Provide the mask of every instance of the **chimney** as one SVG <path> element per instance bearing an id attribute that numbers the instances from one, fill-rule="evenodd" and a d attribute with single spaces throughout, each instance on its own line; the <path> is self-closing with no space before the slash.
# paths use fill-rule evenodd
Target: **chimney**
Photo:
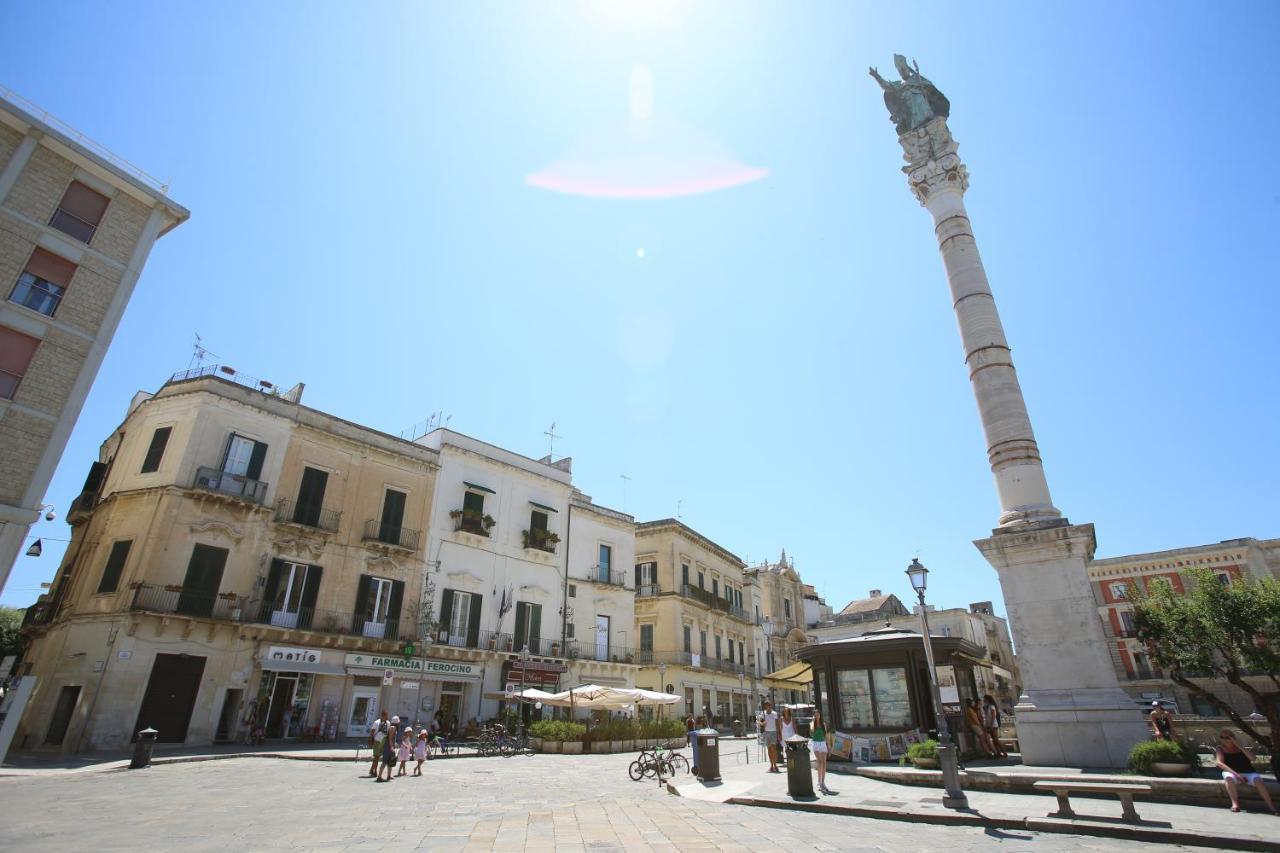
<path id="1" fill-rule="evenodd" d="M 872 589 L 869 593 L 869 597 L 873 598 L 881 596 L 882 592 L 880 589 Z"/>

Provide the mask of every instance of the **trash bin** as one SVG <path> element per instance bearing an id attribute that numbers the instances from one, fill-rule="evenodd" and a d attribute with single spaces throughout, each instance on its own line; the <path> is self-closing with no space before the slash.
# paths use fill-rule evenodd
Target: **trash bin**
<path id="1" fill-rule="evenodd" d="M 788 794 L 792 797 L 813 797 L 814 793 L 808 744 L 810 739 L 797 735 L 788 738 L 785 744 L 788 782 Z"/>
<path id="2" fill-rule="evenodd" d="M 735 736 L 740 738 L 744 736 L 745 731 L 743 722 L 741 720 L 735 719 L 732 724 L 732 728 Z"/>
<path id="3" fill-rule="evenodd" d="M 720 780 L 718 744 L 719 734 L 715 729 L 706 728 L 695 732 L 695 765 L 697 769 L 697 776 L 704 781 Z"/>
<path id="4" fill-rule="evenodd" d="M 129 769 L 136 769 L 148 767 L 151 757 L 158 731 L 149 727 L 138 733 Z"/>

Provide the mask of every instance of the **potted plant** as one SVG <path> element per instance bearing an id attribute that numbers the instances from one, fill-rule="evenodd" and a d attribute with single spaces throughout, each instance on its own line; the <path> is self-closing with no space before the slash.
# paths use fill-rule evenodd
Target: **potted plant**
<path id="1" fill-rule="evenodd" d="M 496 524 L 496 520 L 491 515 L 485 514 L 482 519 L 482 524 L 486 532 L 487 533 Z"/>
<path id="2" fill-rule="evenodd" d="M 1165 776 L 1184 776 L 1189 774 L 1193 768 L 1199 766 L 1199 757 L 1193 748 L 1186 744 L 1178 741 L 1154 740 L 1136 744 L 1132 749 L 1129 756 L 1130 767 L 1136 773 L 1144 775 Z"/>
<path id="3" fill-rule="evenodd" d="M 937 752 L 938 741 L 931 739 L 912 744 L 908 747 L 907 758 L 919 769 L 937 769 L 940 765 Z"/>
<path id="4" fill-rule="evenodd" d="M 457 521 L 462 518 L 463 512 L 461 509 L 455 509 L 449 512 L 449 516 L 452 520 Z"/>

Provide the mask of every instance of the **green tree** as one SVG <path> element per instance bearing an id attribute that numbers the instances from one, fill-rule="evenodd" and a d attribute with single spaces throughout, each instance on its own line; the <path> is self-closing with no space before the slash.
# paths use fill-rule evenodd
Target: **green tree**
<path id="1" fill-rule="evenodd" d="M 0 657 L 17 654 L 21 644 L 19 634 L 19 630 L 24 614 L 24 609 L 0 606 Z"/>
<path id="2" fill-rule="evenodd" d="M 1196 569 L 1183 576 L 1190 588 L 1180 596 L 1167 580 L 1156 580 L 1146 592 L 1138 591 L 1135 596 L 1135 624 L 1139 640 L 1145 644 L 1151 657 L 1175 682 L 1214 705 L 1258 743 L 1269 743 L 1274 768 L 1280 743 L 1280 585 L 1274 580 L 1243 579 L 1224 585 L 1208 570 Z M 1214 690 L 1213 682 L 1227 682 L 1251 697 L 1270 725 L 1271 737 L 1265 736 Z M 1244 680 L 1251 675 L 1255 683 Z"/>

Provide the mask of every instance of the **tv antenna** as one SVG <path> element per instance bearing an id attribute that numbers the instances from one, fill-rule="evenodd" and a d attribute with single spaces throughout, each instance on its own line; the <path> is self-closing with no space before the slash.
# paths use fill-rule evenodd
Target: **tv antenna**
<path id="1" fill-rule="evenodd" d="M 560 436 L 555 433 L 556 423 L 552 422 L 548 431 L 544 431 L 544 435 L 548 436 L 549 440 L 549 449 L 548 460 L 552 459 L 554 454 L 554 440 Z"/>
<path id="2" fill-rule="evenodd" d="M 677 519 L 682 519 L 682 499 L 678 499 L 677 504 Z"/>
<path id="3" fill-rule="evenodd" d="M 199 368 L 203 366 L 206 357 L 219 358 L 216 354 L 212 353 L 203 346 L 201 337 L 197 332 L 194 333 L 193 352 L 192 358 L 189 364 L 189 370 Z"/>

